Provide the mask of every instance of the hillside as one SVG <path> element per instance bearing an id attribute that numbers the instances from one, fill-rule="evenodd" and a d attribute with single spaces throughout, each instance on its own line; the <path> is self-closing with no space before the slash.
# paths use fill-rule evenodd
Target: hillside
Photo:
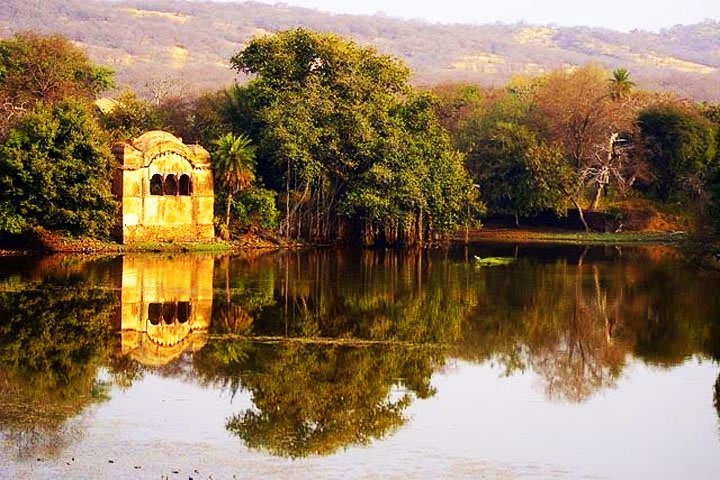
<path id="1" fill-rule="evenodd" d="M 720 22 L 710 21 L 688 26 L 678 26 L 655 33 L 643 31 L 624 33 L 598 28 L 564 28 L 521 24 L 461 25 L 444 25 L 374 16 L 337 15 L 300 8 L 252 3 L 224 3 L 166 0 L 4 0 L 0 13 L 0 36 L 5 37 L 22 30 L 62 33 L 84 48 L 92 59 L 115 69 L 119 84 L 131 86 L 145 95 L 216 88 L 232 82 L 237 76 L 228 68 L 228 59 L 255 35 L 299 26 L 338 33 L 402 58 L 414 70 L 414 83 L 423 85 L 455 81 L 470 81 L 499 86 L 515 74 L 537 74 L 557 67 L 570 67 L 596 61 L 610 69 L 620 66 L 627 67 L 641 88 L 666 89 L 700 100 L 720 101 Z"/>

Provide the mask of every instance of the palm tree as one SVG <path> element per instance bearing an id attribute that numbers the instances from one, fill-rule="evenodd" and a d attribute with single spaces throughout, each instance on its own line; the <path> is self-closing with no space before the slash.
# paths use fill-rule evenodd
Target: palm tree
<path id="1" fill-rule="evenodd" d="M 629 73 L 627 69 L 623 68 L 616 68 L 613 72 L 612 77 L 609 81 L 611 86 L 611 97 L 614 99 L 619 99 L 627 96 L 636 84 L 629 79 Z"/>
<path id="2" fill-rule="evenodd" d="M 236 135 L 228 133 L 214 141 L 216 148 L 213 154 L 213 164 L 217 180 L 225 189 L 227 194 L 226 207 L 226 227 L 230 221 L 230 213 L 233 195 L 238 193 L 249 187 L 255 179 L 255 148 L 251 144 L 251 140 L 244 135 Z"/>

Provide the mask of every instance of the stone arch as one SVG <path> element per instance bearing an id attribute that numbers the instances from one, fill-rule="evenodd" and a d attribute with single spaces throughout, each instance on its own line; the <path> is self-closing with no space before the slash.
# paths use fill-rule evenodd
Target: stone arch
<path id="1" fill-rule="evenodd" d="M 169 174 L 165 176 L 163 183 L 163 191 L 164 195 L 174 196 L 178 194 L 178 184 L 176 176 L 173 174 Z"/>
<path id="2" fill-rule="evenodd" d="M 150 180 L 150 195 L 163 195 L 163 180 L 161 174 L 153 174 Z"/>
<path id="3" fill-rule="evenodd" d="M 184 324 L 190 320 L 191 308 L 191 302 L 178 302 L 177 319 L 180 324 Z"/>
<path id="4" fill-rule="evenodd" d="M 162 305 L 159 303 L 150 303 L 148 307 L 148 314 L 149 320 L 152 325 L 159 325 L 161 320 L 162 314 Z"/>
<path id="5" fill-rule="evenodd" d="M 182 174 L 179 179 L 179 195 L 184 196 L 188 196 L 192 194 L 192 184 L 190 176 L 186 174 Z"/>
<path id="6" fill-rule="evenodd" d="M 167 302 L 162 305 L 162 316 L 165 324 L 170 325 L 176 321 L 177 317 L 177 303 L 173 302 Z"/>

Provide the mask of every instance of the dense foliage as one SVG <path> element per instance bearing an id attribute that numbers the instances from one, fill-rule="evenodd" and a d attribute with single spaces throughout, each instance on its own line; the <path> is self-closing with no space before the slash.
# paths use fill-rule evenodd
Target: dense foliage
<path id="1" fill-rule="evenodd" d="M 60 35 L 42 35 L 30 32 L 17 33 L 12 39 L 0 41 L 0 93 L 3 97 L 12 99 L 16 103 L 33 103 L 38 100 L 53 102 L 69 96 L 94 99 L 97 95 L 113 85 L 111 70 L 96 66 L 90 62 L 82 50 Z"/>
<path id="2" fill-rule="evenodd" d="M 111 153 L 100 129 L 85 105 L 70 100 L 50 105 L 40 104 L 10 129 L 5 140 L 0 146 L 0 231 L 19 233 L 30 227 L 43 227 L 48 229 L 65 231 L 77 235 L 107 235 L 112 223 L 116 206 L 110 191 L 110 172 Z"/>
<path id="3" fill-rule="evenodd" d="M 91 64 L 79 49 L 61 37 L 23 33 L 0 43 L 0 94 L 6 111 L 0 129 L 0 200 L 0 230 L 16 233 L 37 226 L 79 234 L 106 235 L 114 210 L 109 195 L 109 142 L 131 139 L 150 129 L 166 129 L 190 142 L 199 142 L 210 149 L 215 170 L 219 235 L 226 239 L 248 230 L 269 229 L 286 238 L 384 245 L 418 244 L 437 239 L 461 227 L 476 225 L 486 206 L 489 215 L 514 217 L 516 223 L 539 216 L 575 214 L 588 230 L 587 211 L 596 212 L 596 219 L 612 209 L 621 229 L 623 216 L 615 206 L 626 199 L 643 198 L 657 206 L 693 211 L 700 223 L 718 219 L 719 106 L 698 105 L 669 94 L 641 91 L 623 67 L 609 73 L 597 65 L 561 69 L 534 77 L 515 77 L 504 88 L 485 88 L 475 85 L 444 85 L 427 92 L 409 86 L 410 70 L 398 60 L 335 35 L 296 29 L 256 38 L 232 58 L 233 69 L 251 80 L 216 92 L 175 96 L 161 95 L 159 84 L 151 102 L 125 90 L 114 100 L 103 99 L 97 110 L 90 104 L 112 81 L 108 70 Z"/>
<path id="4" fill-rule="evenodd" d="M 663 200 L 676 199 L 683 195 L 698 195 L 702 193 L 704 178 L 717 152 L 717 127 L 699 114 L 689 109 L 673 105 L 658 105 L 641 112 L 638 119 L 641 130 L 648 162 L 657 180 L 654 187 L 659 197 Z"/>
<path id="5" fill-rule="evenodd" d="M 448 231 L 468 221 L 468 204 L 475 208 L 474 191 L 462 163 L 462 157 L 450 147 L 449 139 L 434 117 L 432 98 L 413 91 L 408 85 L 409 72 L 406 67 L 394 59 L 335 36 L 298 29 L 256 39 L 232 59 L 234 68 L 256 76 L 247 86 L 234 91 L 238 110 L 249 114 L 240 125 L 257 143 L 258 171 L 270 187 L 283 193 L 281 231 L 285 236 L 324 240 L 345 239 L 373 243 L 416 243 L 435 233 Z"/>
<path id="6" fill-rule="evenodd" d="M 148 131 L 162 128 L 161 113 L 149 103 L 138 98 L 133 91 L 123 91 L 107 109 L 98 116 L 103 127 L 109 134 L 112 139 L 118 141 L 126 141 L 139 136 Z"/>
<path id="7" fill-rule="evenodd" d="M 0 95 L 5 113 L 0 131 L 0 232 L 20 233 L 30 228 L 39 227 L 82 235 L 102 236 L 108 234 L 115 213 L 115 204 L 110 195 L 110 169 L 111 155 L 106 136 L 93 115 L 91 103 L 97 95 L 113 83 L 110 70 L 92 64 L 81 50 L 62 37 L 56 35 L 44 36 L 32 33 L 22 33 L 0 43 Z"/>
<path id="8" fill-rule="evenodd" d="M 644 196 L 658 202 L 701 203 L 700 207 L 687 210 L 700 211 L 707 198 L 706 181 L 717 163 L 717 115 L 713 105 L 698 106 L 665 93 L 650 93 L 636 89 L 627 69 L 617 69 L 610 75 L 594 64 L 579 68 L 559 70 L 533 78 L 516 78 L 503 89 L 485 89 L 464 85 L 441 86 L 435 89 L 443 102 L 436 108 L 438 116 L 449 131 L 454 145 L 467 154 L 467 167 L 480 188 L 481 196 L 488 206 L 490 216 L 513 215 L 517 221 L 550 211 L 562 217 L 571 207 L 588 229 L 584 211 L 604 211 L 610 203 Z"/>

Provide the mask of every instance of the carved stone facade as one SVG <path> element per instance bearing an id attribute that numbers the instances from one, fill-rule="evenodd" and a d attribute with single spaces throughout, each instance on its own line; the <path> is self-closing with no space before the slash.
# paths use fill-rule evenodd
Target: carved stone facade
<path id="1" fill-rule="evenodd" d="M 209 241 L 214 238 L 213 215 L 214 196 L 213 187 L 213 178 L 208 152 L 199 145 L 186 145 L 178 138 L 167 132 L 150 131 L 127 143 L 115 145 L 113 151 L 119 163 L 113 177 L 113 193 L 121 204 L 115 235 L 123 243 L 143 241 Z"/>
<path id="2" fill-rule="evenodd" d="M 206 345 L 211 318 L 213 298 L 213 283 L 214 260 L 213 256 L 193 255 L 188 257 L 172 258 L 125 255 L 123 259 L 121 293 L 120 328 L 122 353 L 146 366 L 157 367 L 168 364 L 187 352 L 196 352 Z"/>

